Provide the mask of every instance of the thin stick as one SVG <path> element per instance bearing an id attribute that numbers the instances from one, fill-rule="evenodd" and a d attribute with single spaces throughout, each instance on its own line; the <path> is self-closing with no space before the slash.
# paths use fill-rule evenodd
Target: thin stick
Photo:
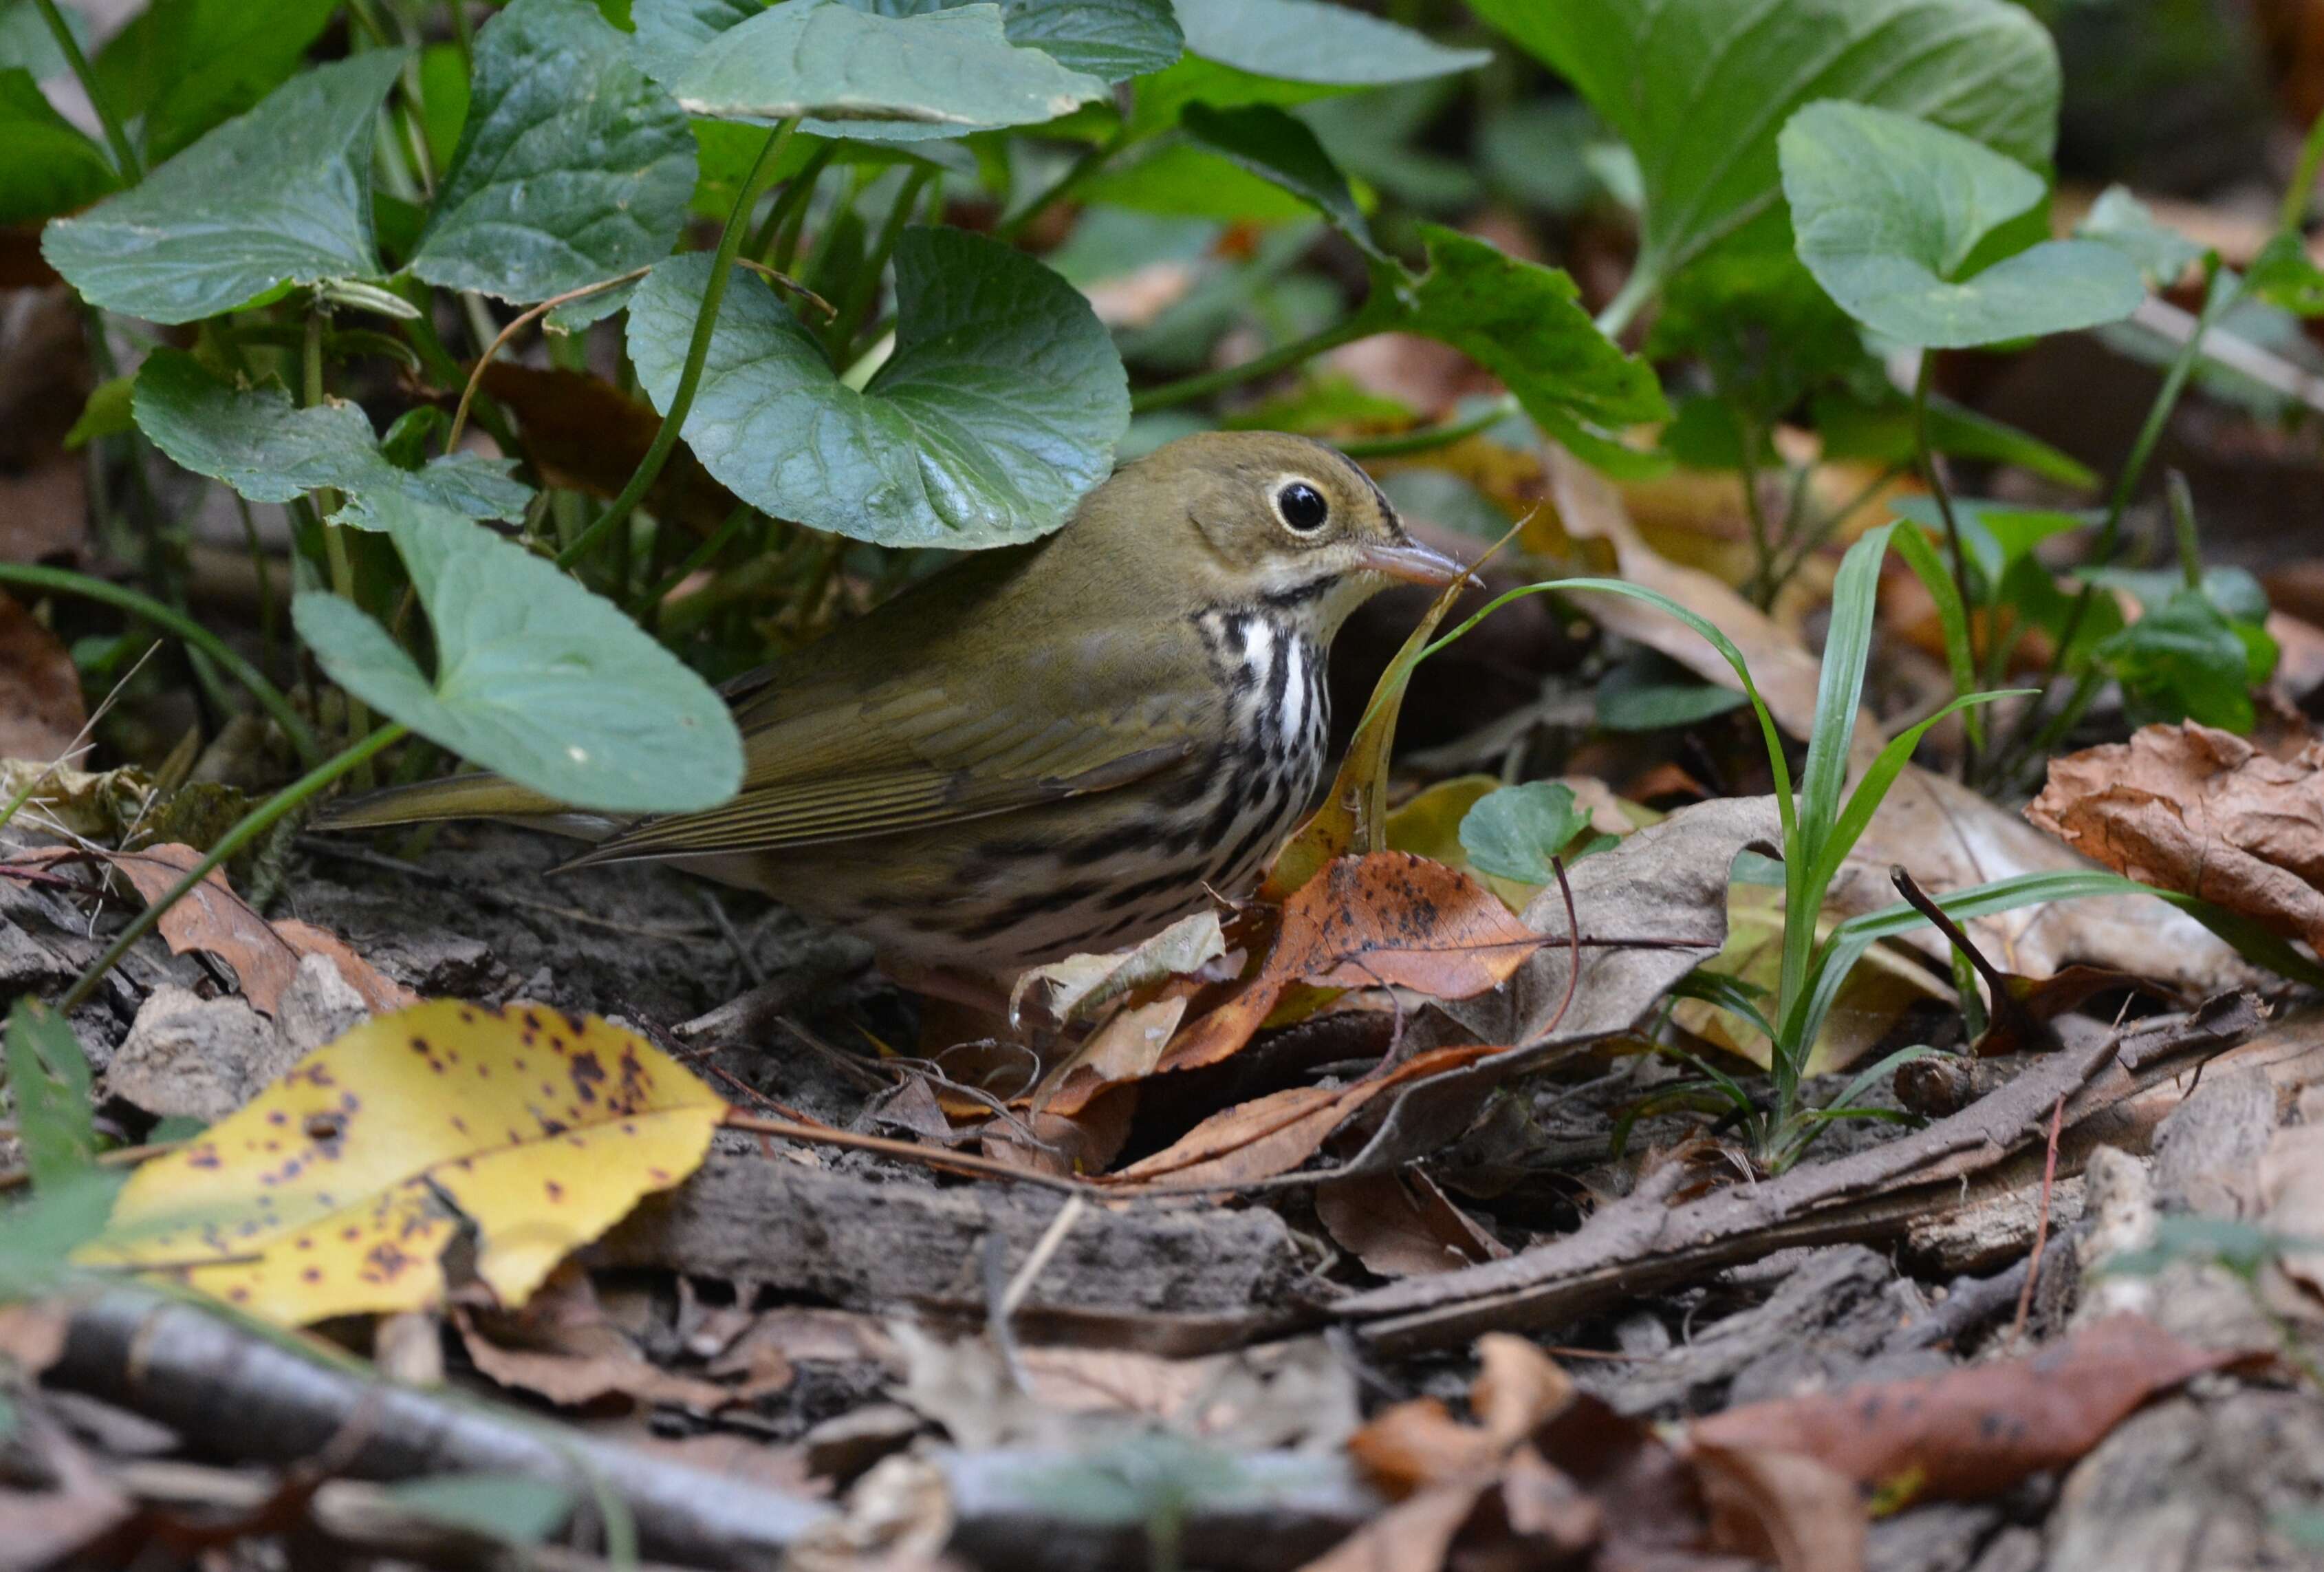
<path id="1" fill-rule="evenodd" d="M 2049 1133 L 2036 1230 L 2029 1258 L 2029 1264 L 2006 1345 L 2015 1345 L 2025 1327 L 2046 1242 L 2050 1218 L 2065 1097 L 2061 1093 L 2054 1105 Z"/>
<path id="2" fill-rule="evenodd" d="M 1003 1324 L 1011 1318 L 1021 1306 L 1040 1274 L 1060 1249 L 1073 1228 L 1088 1209 L 1088 1202 L 1083 1194 L 1074 1194 L 1059 1209 L 1021 1266 L 1012 1277 L 1001 1297 L 997 1318 Z"/>
<path id="3" fill-rule="evenodd" d="M 1002 1179 L 1075 1195 L 1090 1193 L 1091 1188 L 1081 1181 L 1060 1178 L 975 1154 L 946 1151 L 913 1142 L 729 1111 L 722 1123 L 727 1128 L 802 1142 L 865 1151 L 973 1176 Z"/>

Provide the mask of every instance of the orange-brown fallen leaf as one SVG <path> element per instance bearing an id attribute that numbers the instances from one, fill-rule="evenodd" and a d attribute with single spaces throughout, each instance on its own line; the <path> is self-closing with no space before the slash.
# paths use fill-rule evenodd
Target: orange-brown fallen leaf
<path id="1" fill-rule="evenodd" d="M 1334 859 L 1286 901 L 1277 936 L 1257 973 L 1237 994 L 1180 1031 L 1157 1065 L 1162 1072 L 1195 1068 L 1222 1060 L 1242 1048 L 1295 983 L 1329 987 L 1404 986 L 1443 999 L 1468 998 L 1495 987 L 1545 942 L 1481 884 L 1458 871 L 1406 853 L 1385 851 Z"/>
<path id="2" fill-rule="evenodd" d="M 2193 1347 L 2136 1315 L 2110 1317 L 2032 1356 L 1978 1365 L 1928 1378 L 1874 1384 L 1733 1408 L 1690 1425 L 1690 1440 L 1734 1453 L 1782 1452 L 1810 1457 L 1890 1498 L 1980 1499 L 2006 1491 L 2031 1474 L 2071 1463 L 2098 1445 L 2122 1419 L 2153 1397 L 2201 1373 L 2236 1362 L 2241 1355 Z"/>
<path id="3" fill-rule="evenodd" d="M 1148 1184 L 1231 1186 L 1251 1183 L 1287 1172 L 1302 1165 L 1345 1120 L 1379 1094 L 1416 1078 L 1461 1066 L 1499 1050 L 1487 1045 L 1467 1045 L 1424 1051 L 1389 1071 L 1342 1087 L 1294 1087 L 1240 1104 L 1204 1120 L 1169 1147 L 1106 1178 L 1104 1182 L 1131 1187 Z"/>
<path id="4" fill-rule="evenodd" d="M 1375 1274 L 1386 1277 L 1429 1275 L 1508 1255 L 1508 1248 L 1455 1206 L 1433 1181 L 1416 1169 L 1342 1179 L 1317 1187 L 1314 1201 L 1318 1217 L 1334 1239 Z"/>
<path id="5" fill-rule="evenodd" d="M 2126 744 L 2104 745 L 2052 760 L 2045 789 L 2025 810 L 2027 819 L 2100 863 L 2133 879 L 2195 895 L 2250 917 L 2278 933 L 2324 948 L 2324 742 L 2312 743 L 2288 762 L 2272 758 L 2230 733 L 2190 722 L 2144 727 Z"/>
<path id="6" fill-rule="evenodd" d="M 783 1390 L 793 1376 L 788 1362 L 771 1349 L 767 1362 L 733 1385 L 664 1368 L 647 1359 L 629 1336 L 606 1315 L 586 1274 L 569 1266 L 560 1268 L 519 1313 L 481 1314 L 456 1306 L 454 1315 L 466 1350 L 479 1372 L 503 1386 L 530 1392 L 560 1407 L 584 1407 L 618 1397 L 641 1404 L 678 1406 L 706 1413 Z"/>
<path id="7" fill-rule="evenodd" d="M 374 1013 L 414 1003 L 419 996 L 385 976 L 332 933 L 294 919 L 271 923 L 231 890 L 222 870 L 213 870 L 198 887 L 164 913 L 158 926 L 174 953 L 204 950 L 229 963 L 252 1006 L 271 1016 L 296 976 L 300 957 L 309 954 L 325 955 Z M 97 853 L 123 874 L 148 902 L 160 899 L 201 860 L 202 854 L 191 846 L 171 843 L 129 853 Z"/>

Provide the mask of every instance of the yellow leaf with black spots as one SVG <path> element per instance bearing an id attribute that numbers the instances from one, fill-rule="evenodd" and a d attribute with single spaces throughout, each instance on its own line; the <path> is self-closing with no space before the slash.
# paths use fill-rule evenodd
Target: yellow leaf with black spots
<path id="1" fill-rule="evenodd" d="M 522 1003 L 500 1009 L 439 1000 L 375 1018 L 308 1056 L 244 1107 L 185 1147 L 141 1169 L 118 1197 L 107 1232 L 76 1253 L 78 1262 L 165 1273 L 256 1316 L 290 1326 L 341 1315 L 428 1308 L 444 1298 L 446 1248 L 465 1235 L 473 1244 L 475 1274 L 504 1306 L 521 1305 L 561 1258 L 613 1225 L 645 1194 L 678 1184 L 698 1165 L 726 1105 L 697 1078 L 629 1030 Z"/>

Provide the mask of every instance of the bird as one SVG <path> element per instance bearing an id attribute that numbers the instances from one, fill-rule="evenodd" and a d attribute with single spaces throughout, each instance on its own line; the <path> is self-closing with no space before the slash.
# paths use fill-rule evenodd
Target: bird
<path id="1" fill-rule="evenodd" d="M 1036 542 L 969 553 L 807 646 L 729 684 L 724 694 L 745 744 L 741 793 L 712 809 L 631 820 L 583 813 L 489 772 L 456 774 L 346 799 L 321 824 L 343 831 L 467 816 L 516 820 L 594 840 L 567 868 L 650 858 L 765 894 L 869 940 L 879 966 L 901 985 L 942 997 L 986 1003 L 1028 968 L 1070 955 L 1124 948 L 1220 898 L 1248 894 L 1305 809 L 1323 778 L 1329 733 L 1325 661 L 1333 636 L 1354 608 L 1398 580 L 1445 587 L 1465 576 L 1463 565 L 1410 537 L 1385 493 L 1357 463 L 1323 442 L 1272 431 L 1215 431 L 1185 436 L 1122 466 L 1084 498 L 1063 527 Z"/>

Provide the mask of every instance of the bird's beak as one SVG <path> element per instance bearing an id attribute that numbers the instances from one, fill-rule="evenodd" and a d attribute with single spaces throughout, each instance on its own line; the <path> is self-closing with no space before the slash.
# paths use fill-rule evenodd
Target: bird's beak
<path id="1" fill-rule="evenodd" d="M 1417 542 L 1408 541 L 1399 543 L 1376 543 L 1364 546 L 1359 555 L 1360 567 L 1403 581 L 1437 587 L 1451 585 L 1469 572 L 1465 566 L 1447 555 Z"/>

